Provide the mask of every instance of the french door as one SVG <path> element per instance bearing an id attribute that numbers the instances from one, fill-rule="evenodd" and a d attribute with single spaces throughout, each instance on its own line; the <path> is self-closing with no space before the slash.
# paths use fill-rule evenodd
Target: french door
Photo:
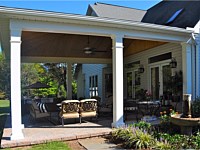
<path id="1" fill-rule="evenodd" d="M 169 63 L 165 63 L 167 64 L 162 64 L 154 65 L 150 66 L 150 85 L 151 93 L 153 97 L 154 100 L 158 100 L 160 96 L 170 91 L 168 91 L 169 89 L 169 85 L 171 77 L 171 69 L 169 65 Z"/>
<path id="2" fill-rule="evenodd" d="M 137 91 L 141 90 L 140 89 L 140 75 L 138 71 L 137 70 L 133 70 L 135 71 L 127 72 L 126 76 L 127 80 L 127 98 L 137 98 Z"/>

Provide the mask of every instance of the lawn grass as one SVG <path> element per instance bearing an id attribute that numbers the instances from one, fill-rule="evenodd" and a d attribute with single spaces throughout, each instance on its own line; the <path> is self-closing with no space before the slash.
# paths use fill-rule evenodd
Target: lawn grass
<path id="1" fill-rule="evenodd" d="M 9 100 L 0 100 L 0 115 L 4 115 L 5 113 L 9 113 L 10 109 L 9 110 L 10 102 Z"/>
<path id="2" fill-rule="evenodd" d="M 50 142 L 48 143 L 43 144 L 35 145 L 29 148 L 26 147 L 22 148 L 18 148 L 14 150 L 72 150 L 66 143 L 62 142 Z M 4 149 L 7 150 L 13 150 L 11 149 L 7 148 L 9 149 Z"/>
<path id="3" fill-rule="evenodd" d="M 52 142 L 44 144 L 42 144 L 33 146 L 33 147 L 29 149 L 31 150 L 57 150 L 55 149 L 60 150 L 71 150 L 66 143 L 60 142 Z"/>
<path id="4" fill-rule="evenodd" d="M 0 100 L 0 143 L 1 145 L 1 140 L 2 136 L 5 123 L 6 119 L 7 116 L 10 111 L 10 106 L 9 108 L 10 104 L 10 101 L 8 100 Z"/>

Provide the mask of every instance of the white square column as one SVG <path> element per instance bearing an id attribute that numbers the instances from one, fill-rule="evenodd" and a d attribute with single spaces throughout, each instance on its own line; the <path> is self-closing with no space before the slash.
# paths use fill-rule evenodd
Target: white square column
<path id="1" fill-rule="evenodd" d="M 67 63 L 67 99 L 72 99 L 72 64 L 71 63 Z"/>
<path id="2" fill-rule="evenodd" d="M 112 58 L 113 76 L 113 120 L 112 127 L 119 127 L 123 125 L 124 125 L 123 112 L 123 75 L 123 36 L 117 35 L 116 36 L 112 36 L 113 49 L 112 52 Z"/>
<path id="3" fill-rule="evenodd" d="M 195 68 L 191 66 L 196 64 L 192 64 L 192 46 L 190 44 L 186 43 L 182 43 L 182 62 L 183 78 L 183 94 L 191 94 L 193 93 L 192 89 L 193 91 L 193 81 L 192 76 L 196 76 L 191 73 L 193 72 L 192 68 Z"/>
<path id="4" fill-rule="evenodd" d="M 22 129 L 25 127 L 22 125 L 21 108 L 21 30 L 15 30 L 11 29 L 10 34 L 11 34 L 10 41 L 10 48 L 11 48 L 10 52 L 11 56 L 10 60 L 11 72 L 11 119 L 12 131 L 11 140 L 16 140 L 25 138 L 24 137 L 22 131 Z"/>
<path id="5" fill-rule="evenodd" d="M 200 95 L 200 33 L 196 38 L 196 43 L 195 47 L 196 53 L 196 96 L 199 97 Z"/>

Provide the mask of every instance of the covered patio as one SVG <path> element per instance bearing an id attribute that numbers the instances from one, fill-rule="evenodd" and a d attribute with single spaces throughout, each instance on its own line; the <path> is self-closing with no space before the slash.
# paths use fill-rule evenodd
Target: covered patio
<path id="1" fill-rule="evenodd" d="M 10 59 L 11 69 L 11 130 L 6 132 L 6 137 L 12 140 L 19 140 L 30 135 L 33 130 L 37 131 L 36 134 L 40 132 L 40 129 L 25 128 L 22 122 L 21 107 L 21 84 L 20 67 L 22 62 L 40 63 L 49 62 L 67 62 L 68 66 L 68 99 L 72 99 L 71 74 L 71 64 L 76 63 L 104 64 L 112 63 L 113 85 L 113 120 L 109 124 L 113 127 L 118 127 L 124 124 L 124 110 L 123 103 L 124 95 L 123 91 L 124 83 L 124 67 L 125 57 L 130 58 L 132 55 L 166 43 L 175 43 L 181 46 L 182 60 L 183 82 L 183 93 L 188 94 L 195 94 L 192 88 L 196 83 L 192 78 L 193 67 L 192 66 L 192 48 L 190 42 L 191 36 L 191 32 L 184 29 L 151 24 L 112 19 L 106 18 L 86 16 L 40 11 L 10 8 L 0 7 L 0 22 L 1 42 L 3 51 L 8 59 Z M 106 51 L 104 52 L 97 52 L 90 55 L 85 54 L 83 49 L 87 44 L 88 35 L 91 40 L 91 47 L 95 47 L 97 51 Z M 65 134 L 69 134 L 66 128 L 56 128 L 60 134 L 59 140 L 61 139 L 65 129 Z M 81 126 L 77 125 L 75 129 L 73 124 L 74 132 L 83 131 Z M 94 130 L 90 130 L 89 136 L 95 135 Z M 111 128 L 107 128 L 102 134 L 109 132 Z M 76 134 L 71 137 L 84 136 L 84 134 L 76 135 Z M 149 40 L 151 44 L 144 44 Z M 93 127 L 88 124 L 88 129 Z M 48 134 L 49 129 L 45 130 Z M 152 45 L 150 47 L 144 45 Z M 131 44 L 137 47 L 130 46 Z M 139 51 L 137 53 L 134 49 Z"/>

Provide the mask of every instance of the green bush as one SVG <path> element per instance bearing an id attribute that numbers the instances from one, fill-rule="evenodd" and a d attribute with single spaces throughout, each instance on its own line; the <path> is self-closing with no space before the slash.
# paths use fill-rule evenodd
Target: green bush
<path id="1" fill-rule="evenodd" d="M 172 148 L 172 147 L 169 143 L 165 142 L 161 142 L 157 141 L 155 146 L 154 149 L 163 150 L 171 150 Z"/>
<path id="2" fill-rule="evenodd" d="M 177 149 L 200 149 L 200 131 L 195 134 L 190 136 L 186 135 L 177 134 L 161 133 L 154 130 L 148 130 L 152 128 L 150 127 L 152 126 L 147 123 L 142 121 L 143 122 L 141 122 L 113 130 L 111 135 L 113 142 L 117 143 L 121 143 L 124 148 L 137 149 L 159 149 L 163 150 L 172 149 L 176 150 Z"/>
<path id="3" fill-rule="evenodd" d="M 2 100 L 6 98 L 6 96 L 5 92 L 0 91 L 0 100 Z"/>
<path id="4" fill-rule="evenodd" d="M 132 125 L 135 127 L 138 127 L 139 129 L 149 131 L 151 127 L 151 124 L 144 121 L 141 121 Z"/>
<path id="5" fill-rule="evenodd" d="M 200 97 L 197 97 L 192 103 L 192 116 L 196 117 L 200 117 Z"/>
<path id="6" fill-rule="evenodd" d="M 112 139 L 115 141 L 123 143 L 123 146 L 127 148 L 140 148 L 138 149 L 149 148 L 151 147 L 155 144 L 156 140 L 147 132 L 143 131 L 137 127 L 131 126 L 127 126 L 127 127 L 115 129 L 112 133 Z M 143 124 L 142 122 L 141 124 Z"/>

